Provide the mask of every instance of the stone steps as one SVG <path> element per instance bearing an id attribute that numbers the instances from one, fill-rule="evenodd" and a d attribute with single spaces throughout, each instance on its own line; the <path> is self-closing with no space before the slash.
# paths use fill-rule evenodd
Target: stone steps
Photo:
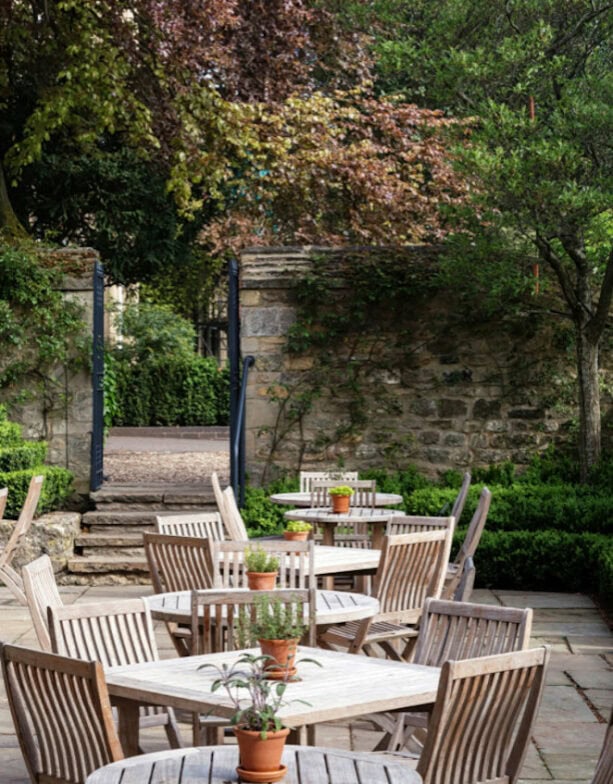
<path id="1" fill-rule="evenodd" d="M 142 545 L 142 532 L 154 530 L 156 515 L 217 510 L 211 484 L 188 486 L 157 485 L 139 486 L 123 486 L 113 485 L 101 488 L 90 496 L 97 508 L 82 515 L 81 533 L 75 540 L 74 557 L 67 562 L 67 581 L 85 579 L 89 575 L 97 584 L 125 582 L 149 582 L 149 572 Z"/>

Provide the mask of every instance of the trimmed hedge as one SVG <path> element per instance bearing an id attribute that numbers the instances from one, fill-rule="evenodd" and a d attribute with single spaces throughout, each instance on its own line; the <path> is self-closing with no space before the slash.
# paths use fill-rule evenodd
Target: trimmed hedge
<path id="1" fill-rule="evenodd" d="M 47 443 L 42 442 L 25 442 L 16 446 L 0 448 L 0 472 L 8 472 L 26 469 L 42 464 L 46 458 L 47 450 Z"/>
<path id="2" fill-rule="evenodd" d="M 7 506 L 4 515 L 6 519 L 17 519 L 26 497 L 30 481 L 32 476 L 41 474 L 45 477 L 36 513 L 38 515 L 61 508 L 71 494 L 73 476 L 71 472 L 61 467 L 39 465 L 32 468 L 7 472 L 0 472 L 0 487 L 8 487 L 8 493 Z"/>
<path id="3" fill-rule="evenodd" d="M 542 531 L 548 529 L 571 532 L 613 533 L 613 493 L 602 488 L 568 484 L 546 485 L 533 485 L 516 483 L 509 487 L 490 486 L 493 496 L 487 523 L 488 531 L 519 530 Z M 457 489 L 431 487 L 417 490 L 405 499 L 407 514 L 437 514 L 446 502 L 452 504 L 457 494 Z M 477 505 L 481 487 L 471 486 L 461 522 L 467 524 Z"/>
<path id="4" fill-rule="evenodd" d="M 154 357 L 138 363 L 115 362 L 114 369 L 116 380 L 116 410 L 113 419 L 113 425 L 136 426 L 177 425 L 203 425 L 226 424 L 228 420 L 229 398 L 229 379 L 228 372 L 219 371 L 215 359 L 195 355 Z"/>

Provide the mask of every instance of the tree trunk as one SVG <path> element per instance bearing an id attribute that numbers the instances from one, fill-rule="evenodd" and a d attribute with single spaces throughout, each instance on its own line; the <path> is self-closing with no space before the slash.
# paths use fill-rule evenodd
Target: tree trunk
<path id="1" fill-rule="evenodd" d="M 579 433 L 580 478 L 582 482 L 586 481 L 589 470 L 599 459 L 601 451 L 601 425 L 599 375 L 599 341 L 593 342 L 582 325 L 576 324 L 576 342 L 578 377 L 580 426 Z"/>
<path id="2" fill-rule="evenodd" d="M 8 191 L 3 167 L 0 160 L 0 233 L 8 239 L 24 238 L 28 236 L 27 232 L 17 217 L 12 207 Z"/>

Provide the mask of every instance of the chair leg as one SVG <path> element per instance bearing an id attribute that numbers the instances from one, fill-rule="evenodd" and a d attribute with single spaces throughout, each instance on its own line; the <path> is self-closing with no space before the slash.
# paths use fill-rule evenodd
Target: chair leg
<path id="1" fill-rule="evenodd" d="M 168 709 L 168 718 L 165 727 L 165 731 L 171 748 L 182 748 L 183 744 L 174 712 L 172 709 Z"/>

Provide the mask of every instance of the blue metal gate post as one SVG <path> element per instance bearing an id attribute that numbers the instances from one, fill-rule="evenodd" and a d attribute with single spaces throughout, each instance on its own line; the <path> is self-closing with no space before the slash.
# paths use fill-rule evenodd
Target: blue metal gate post
<path id="1" fill-rule="evenodd" d="M 240 372 L 240 345 L 238 295 L 238 262 L 234 259 L 230 259 L 228 269 L 228 351 L 230 371 L 230 410 L 229 415 L 230 483 L 237 498 L 239 484 L 238 467 L 235 463 L 233 452 L 233 448 L 236 440 L 238 420 Z"/>
<path id="2" fill-rule="evenodd" d="M 103 265 L 97 261 L 94 266 L 93 285 L 93 329 L 92 394 L 93 416 L 91 443 L 91 462 L 90 485 L 92 491 L 99 489 L 103 481 L 104 417 L 104 390 L 103 386 L 104 378 L 104 274 Z"/>

